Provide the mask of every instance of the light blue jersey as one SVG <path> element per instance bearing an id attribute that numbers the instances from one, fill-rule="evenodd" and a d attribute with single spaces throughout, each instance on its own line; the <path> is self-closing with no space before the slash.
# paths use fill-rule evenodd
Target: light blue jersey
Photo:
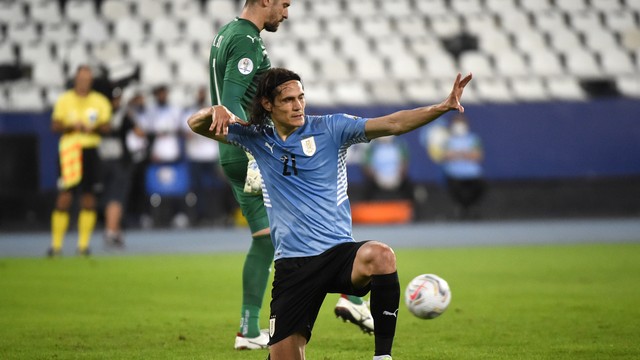
<path id="1" fill-rule="evenodd" d="M 246 127 L 235 124 L 230 126 L 227 140 L 232 144 L 243 147 L 255 157 L 263 178 L 263 196 L 269 219 L 272 237 L 275 249 L 275 259 L 296 257 L 315 256 L 340 243 L 353 242 L 352 232 L 351 211 L 347 193 L 346 153 L 349 146 L 356 143 L 369 141 L 365 136 L 365 119 L 342 114 L 320 116 L 306 116 L 305 123 L 283 142 L 272 127 Z"/>

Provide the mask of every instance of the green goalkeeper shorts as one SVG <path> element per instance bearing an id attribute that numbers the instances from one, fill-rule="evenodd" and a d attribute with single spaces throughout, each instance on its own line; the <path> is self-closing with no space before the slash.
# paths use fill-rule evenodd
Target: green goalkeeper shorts
<path id="1" fill-rule="evenodd" d="M 264 206 L 262 194 L 253 194 L 245 193 L 244 190 L 248 161 L 237 162 L 222 164 L 223 171 L 230 182 L 234 196 L 239 205 L 243 215 L 246 219 L 249 225 L 251 232 L 254 233 L 258 231 L 269 227 L 269 222 L 265 206 Z"/>

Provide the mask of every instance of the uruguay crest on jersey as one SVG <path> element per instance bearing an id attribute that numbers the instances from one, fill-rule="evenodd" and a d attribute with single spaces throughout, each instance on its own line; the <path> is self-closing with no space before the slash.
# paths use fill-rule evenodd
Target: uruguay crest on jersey
<path id="1" fill-rule="evenodd" d="M 304 155 L 311 156 L 316 152 L 316 144 L 313 136 L 312 136 L 301 140 L 301 142 Z"/>

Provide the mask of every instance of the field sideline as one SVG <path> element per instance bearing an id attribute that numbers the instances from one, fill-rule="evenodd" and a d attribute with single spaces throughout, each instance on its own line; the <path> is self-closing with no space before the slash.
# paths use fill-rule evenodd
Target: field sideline
<path id="1" fill-rule="evenodd" d="M 539 231 L 547 230 L 566 243 L 554 244 L 553 236 L 545 239 L 535 232 L 519 231 L 521 241 L 527 233 L 532 242 L 514 241 L 518 246 L 501 243 L 500 236 L 514 239 L 516 232 L 509 235 L 513 223 L 508 223 L 486 243 L 479 240 L 495 231 L 485 224 L 448 226 L 450 236 L 468 235 L 458 243 L 446 245 L 398 244 L 417 236 L 411 228 L 391 236 L 392 228 L 357 229 L 366 238 L 366 231 L 395 240 L 402 288 L 413 276 L 427 272 L 436 273 L 450 282 L 453 296 L 450 308 L 437 320 L 422 320 L 412 317 L 401 303 L 393 359 L 639 359 L 640 308 L 640 232 L 635 232 L 636 240 L 627 238 L 626 231 L 634 231 L 637 221 L 612 222 L 618 233 L 594 229 L 594 222 L 584 220 L 585 235 L 582 242 L 558 222 L 533 223 Z M 158 252 L 115 254 L 86 259 L 70 256 L 52 260 L 42 258 L 40 237 L 27 257 L 6 257 L 10 234 L 1 234 L 0 243 L 0 359 L 265 359 L 266 351 L 238 352 L 231 348 L 239 319 L 238 298 L 243 252 L 234 250 L 196 254 L 173 254 Z M 327 296 L 307 352 L 308 358 L 326 360 L 371 359 L 374 338 L 358 332 L 355 326 L 338 321 L 331 313 L 338 295 Z M 431 233 L 422 232 L 422 240 L 446 227 L 430 226 Z M 266 326 L 268 317 L 265 311 L 262 323 Z"/>

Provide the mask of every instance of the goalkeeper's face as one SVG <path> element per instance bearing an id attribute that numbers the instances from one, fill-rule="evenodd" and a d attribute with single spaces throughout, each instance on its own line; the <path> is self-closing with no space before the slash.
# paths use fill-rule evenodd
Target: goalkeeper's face
<path id="1" fill-rule="evenodd" d="M 301 82 L 296 80 L 290 80 L 280 85 L 276 88 L 277 94 L 273 102 L 271 102 L 266 98 L 262 100 L 262 106 L 270 113 L 271 118 L 278 128 L 286 128 L 293 130 L 304 124 L 304 112 L 306 104 L 304 94 L 304 90 Z"/>
<path id="2" fill-rule="evenodd" d="M 281 22 L 288 18 L 288 7 L 290 6 L 291 0 L 273 0 L 269 3 L 271 4 L 268 18 L 264 21 L 264 29 L 269 32 L 276 32 Z"/>

